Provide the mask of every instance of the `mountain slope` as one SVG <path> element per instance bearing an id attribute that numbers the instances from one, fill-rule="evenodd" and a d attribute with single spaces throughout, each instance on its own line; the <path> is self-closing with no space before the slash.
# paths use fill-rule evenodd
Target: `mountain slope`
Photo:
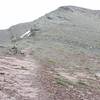
<path id="1" fill-rule="evenodd" d="M 98 52 L 100 47 L 99 45 L 100 41 L 100 33 L 99 35 L 100 29 L 100 24 L 99 11 L 90 10 L 78 7 L 70 6 L 63 6 L 65 7 L 61 7 L 54 11 L 45 15 L 34 21 L 29 23 L 24 23 L 13 26 L 6 30 L 0 32 L 1 36 L 0 41 L 1 44 L 7 41 L 7 42 L 9 41 L 10 43 L 12 34 L 14 35 L 14 36 L 19 38 L 20 35 L 25 33 L 26 31 L 31 29 L 31 28 L 35 29 L 35 28 L 39 30 L 35 32 L 40 35 L 38 35 L 36 36 L 43 35 L 41 37 L 45 38 L 46 35 L 49 35 L 48 37 L 51 37 L 48 39 L 51 39 L 55 37 L 58 38 L 60 38 L 60 41 L 65 42 L 68 44 L 70 43 L 74 45 L 80 46 L 84 48 L 88 48 L 88 47 L 96 49 Z M 42 34 L 46 34 L 44 35 Z"/>
<path id="2" fill-rule="evenodd" d="M 47 92 L 48 98 L 48 100 L 81 100 L 99 100 L 100 96 L 100 67 L 99 69 L 100 63 L 100 11 L 98 10 L 92 10 L 79 7 L 71 6 L 63 6 L 47 14 L 32 22 L 19 24 L 11 27 L 9 29 L 0 31 L 0 55 L 18 57 L 27 58 L 27 56 L 31 58 L 31 60 L 34 59 L 40 64 L 41 64 L 43 70 L 39 72 L 41 85 Z M 32 32 L 30 33 L 32 34 L 23 38 L 19 37 L 27 32 L 28 31 Z M 38 99 L 41 100 L 43 99 Z"/>

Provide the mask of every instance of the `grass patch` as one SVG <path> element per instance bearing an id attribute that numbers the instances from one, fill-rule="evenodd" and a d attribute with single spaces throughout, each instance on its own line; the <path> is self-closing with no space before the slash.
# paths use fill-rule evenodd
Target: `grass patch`
<path id="1" fill-rule="evenodd" d="M 86 82 L 79 80 L 78 83 L 79 86 L 88 86 L 88 84 Z"/>
<path id="2" fill-rule="evenodd" d="M 63 86 L 74 85 L 76 84 L 71 81 L 63 78 L 64 77 L 58 77 L 60 78 L 56 78 L 57 85 L 58 84 Z"/>
<path id="3" fill-rule="evenodd" d="M 88 87 L 88 84 L 83 81 L 79 81 L 75 83 L 73 81 L 67 80 L 63 78 L 59 77 L 61 78 L 56 78 L 56 83 L 59 85 L 65 86 L 66 87 L 71 86 L 75 86 L 78 87 L 76 86 L 83 87 Z"/>
<path id="4" fill-rule="evenodd" d="M 60 78 L 56 78 L 57 85 L 58 84 L 64 86 L 66 86 L 66 81 L 65 80 Z"/>
<path id="5" fill-rule="evenodd" d="M 48 59 L 48 63 L 52 64 L 56 64 L 56 62 L 54 60 L 50 59 Z"/>

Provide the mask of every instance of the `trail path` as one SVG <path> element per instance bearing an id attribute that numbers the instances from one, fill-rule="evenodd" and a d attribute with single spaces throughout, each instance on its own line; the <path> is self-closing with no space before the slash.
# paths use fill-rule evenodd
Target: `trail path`
<path id="1" fill-rule="evenodd" d="M 42 89 L 41 83 L 38 78 L 38 69 L 41 67 L 33 60 L 32 60 L 28 57 L 21 59 L 20 59 L 13 57 L 0 57 L 0 100 L 43 100 L 41 99 L 46 100 L 46 95 L 45 90 Z"/>

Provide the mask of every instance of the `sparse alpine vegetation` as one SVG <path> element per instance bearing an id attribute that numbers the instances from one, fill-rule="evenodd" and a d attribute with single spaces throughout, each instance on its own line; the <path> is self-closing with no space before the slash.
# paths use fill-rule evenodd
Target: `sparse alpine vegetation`
<path id="1" fill-rule="evenodd" d="M 36 20 L 31 22 L 18 24 L 13 26 L 8 29 L 0 31 L 0 100 L 100 100 L 100 10 L 92 10 L 79 7 L 71 6 L 63 6 L 43 16 Z"/>

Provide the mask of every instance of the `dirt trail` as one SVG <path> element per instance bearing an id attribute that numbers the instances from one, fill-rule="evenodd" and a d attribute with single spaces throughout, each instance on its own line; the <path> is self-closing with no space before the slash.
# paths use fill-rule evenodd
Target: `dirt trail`
<path id="1" fill-rule="evenodd" d="M 38 69 L 41 67 L 33 60 L 31 60 L 27 57 L 23 58 L 25 59 L 20 59 L 13 57 L 1 57 L 0 60 L 0 100 L 46 100 L 46 95 L 45 90 L 42 89 L 41 83 L 38 78 L 37 75 L 38 77 Z"/>
<path id="2" fill-rule="evenodd" d="M 33 59 L 31 58 L 30 54 L 26 54 L 28 55 L 22 57 L 18 56 L 19 57 L 9 56 L 10 57 L 6 56 L 7 57 L 1 56 L 0 59 L 0 100 L 99 100 L 100 96 L 100 91 L 95 88 L 88 87 L 82 83 L 81 83 L 83 87 L 84 88 L 73 85 L 70 84 L 70 83 L 67 85 L 66 86 L 63 80 L 58 80 L 61 78 L 54 78 L 58 75 L 57 73 L 57 69 L 56 71 L 53 69 L 47 64 L 43 64 L 43 61 L 41 64 Z M 68 79 L 70 79 L 75 82 L 74 78 L 68 75 L 60 70 L 60 74 Z M 98 82 L 94 81 L 96 82 L 96 87 Z M 78 75 L 82 75 L 84 74 L 80 74 Z M 58 83 L 57 84 L 57 79 L 58 81 Z M 63 85 L 62 83 L 63 81 Z"/>

